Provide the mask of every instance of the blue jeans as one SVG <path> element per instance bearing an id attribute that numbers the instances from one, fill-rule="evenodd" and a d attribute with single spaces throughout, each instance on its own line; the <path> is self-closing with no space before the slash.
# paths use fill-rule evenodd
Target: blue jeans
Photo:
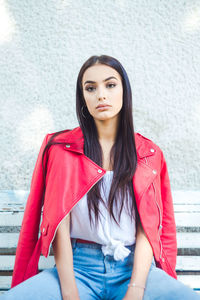
<path id="1" fill-rule="evenodd" d="M 95 300 L 99 299 L 110 300 L 122 300 L 126 293 L 132 272 L 135 246 L 136 245 L 126 246 L 132 252 L 122 261 L 115 261 L 111 255 L 103 255 L 100 244 L 93 244 L 89 243 L 85 244 L 76 242 L 76 239 L 72 239 L 73 257 L 75 278 L 81 300 Z M 43 270 L 43 271 L 19 284 L 6 292 L 0 297 L 0 300 L 39 300 L 43 299 L 48 300 L 61 300 L 62 298 L 58 274 L 56 266 L 55 264 L 53 268 Z M 147 279 L 143 300 L 152 300 L 156 299 L 163 300 L 167 299 L 168 300 L 194 300 L 192 299 L 200 300 L 200 296 L 194 291 L 177 280 L 168 275 L 166 272 L 156 267 L 155 262 L 153 258 Z"/>

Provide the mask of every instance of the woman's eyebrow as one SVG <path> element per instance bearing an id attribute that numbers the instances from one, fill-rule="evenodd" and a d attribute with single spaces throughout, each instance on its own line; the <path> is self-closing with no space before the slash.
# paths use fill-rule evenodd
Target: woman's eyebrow
<path id="1" fill-rule="evenodd" d="M 117 80 L 117 78 L 113 76 L 111 76 L 109 77 L 102 81 L 104 81 L 104 82 L 109 80 L 112 79 L 112 78 Z M 87 83 L 95 83 L 95 81 L 93 81 L 89 80 L 85 82 L 84 85 Z"/>

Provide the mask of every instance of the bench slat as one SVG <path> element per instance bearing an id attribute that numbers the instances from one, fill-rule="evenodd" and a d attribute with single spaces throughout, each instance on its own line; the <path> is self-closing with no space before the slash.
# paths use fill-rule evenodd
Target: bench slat
<path id="1" fill-rule="evenodd" d="M 176 226 L 187 227 L 200 227 L 200 213 L 194 213 L 188 214 L 190 213 L 179 212 L 181 213 L 175 213 L 175 218 Z"/>
<path id="2" fill-rule="evenodd" d="M 195 204 L 199 205 L 200 203 L 200 191 L 192 191 L 186 190 L 188 191 L 178 190 L 172 190 L 172 196 L 174 205 L 179 204 Z"/>
<path id="3" fill-rule="evenodd" d="M 200 234 L 198 233 L 182 232 L 178 232 L 177 235 L 177 242 L 178 248 L 199 248 L 200 250 Z"/>
<path id="4" fill-rule="evenodd" d="M 175 213 L 175 219 L 177 228 L 178 227 L 200 227 L 200 212 L 198 213 L 191 213 L 191 214 L 184 212 L 178 212 L 180 213 Z M 1 212 L 0 215 L 0 226 L 21 226 L 22 221 L 24 212 L 10 213 L 12 212 Z"/>
<path id="5" fill-rule="evenodd" d="M 186 203 L 187 204 L 199 204 L 200 195 L 200 191 L 186 190 L 188 191 L 180 190 L 172 190 L 172 196 L 174 204 Z M 1 190 L 0 193 L 0 198 L 2 199 L 1 203 L 25 203 L 28 197 L 30 190 Z"/>
<path id="6" fill-rule="evenodd" d="M 10 211 L 18 210 L 21 211 L 23 206 L 24 208 L 28 198 L 30 190 L 1 190 L 0 193 L 0 200 L 1 198 L 0 205 L 0 211 L 5 211 L 7 208 L 9 212 Z M 172 195 L 174 206 L 175 208 L 179 205 L 188 205 L 188 209 L 191 205 L 197 205 L 199 208 L 200 202 L 199 203 L 200 196 L 200 191 L 188 191 L 176 190 L 172 190 Z"/>
<path id="7" fill-rule="evenodd" d="M 200 271 L 200 256 L 177 256 L 177 260 L 176 269 L 178 271 Z"/>
<path id="8" fill-rule="evenodd" d="M 179 271 L 200 271 L 200 257 L 198 256 L 178 256 L 177 259 L 177 263 L 176 270 Z M 15 256 L 13 255 L 1 255 L 0 258 L 0 271 L 12 271 L 13 269 Z M 45 268 L 52 267 L 55 263 L 54 257 L 55 256 L 51 255 L 47 258 L 46 258 L 42 255 L 40 256 L 39 265 L 39 269 L 43 269 Z"/>
<path id="9" fill-rule="evenodd" d="M 174 210 L 175 214 L 183 212 L 190 213 L 200 213 L 200 203 L 199 205 L 195 204 L 197 205 L 182 204 L 180 205 L 174 205 Z"/>
<path id="10" fill-rule="evenodd" d="M 200 234 L 198 233 L 185 233 L 181 232 L 183 233 L 177 233 L 177 240 L 178 248 L 199 248 L 200 250 Z M 19 239 L 19 233 L 0 233 L 0 248 L 10 248 L 17 247 L 18 237 Z"/>
<path id="11" fill-rule="evenodd" d="M 178 275 L 178 280 L 182 282 L 183 284 L 187 285 L 191 288 L 195 289 L 199 289 L 200 291 L 200 275 Z"/>

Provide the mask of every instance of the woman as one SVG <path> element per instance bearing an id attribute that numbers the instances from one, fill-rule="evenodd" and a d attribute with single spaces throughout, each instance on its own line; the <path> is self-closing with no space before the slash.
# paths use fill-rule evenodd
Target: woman
<path id="1" fill-rule="evenodd" d="M 199 299 L 198 294 L 178 281 L 175 269 L 177 252 L 176 229 L 170 185 L 166 162 L 161 149 L 150 140 L 134 132 L 132 114 L 132 100 L 130 84 L 125 70 L 118 60 L 109 56 L 91 56 L 81 68 L 77 79 L 76 104 L 77 115 L 80 127 L 45 135 L 33 173 L 30 192 L 25 210 L 17 248 L 11 289 L 4 294 L 2 299 L 71 299 L 75 300 L 106 299 L 112 300 L 169 299 Z M 55 264 L 53 268 L 44 270 L 38 274 L 38 261 L 41 253 L 47 257 L 52 243 Z M 41 225 L 40 220 L 42 206 L 43 212 Z M 38 239 L 39 224 L 41 232 L 40 238 Z"/>

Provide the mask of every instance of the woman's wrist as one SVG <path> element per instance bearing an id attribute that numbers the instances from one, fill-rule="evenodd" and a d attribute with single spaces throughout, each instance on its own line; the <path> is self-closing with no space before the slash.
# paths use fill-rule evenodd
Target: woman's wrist
<path id="1" fill-rule="evenodd" d="M 145 290 L 145 286 L 143 285 L 138 284 L 135 282 L 131 282 L 133 283 L 129 283 L 128 286 L 130 288 L 135 288 L 135 287 Z"/>
<path id="2" fill-rule="evenodd" d="M 142 288 L 140 288 L 136 286 L 132 287 L 130 286 L 127 290 L 125 297 L 124 296 L 123 300 L 142 300 L 144 296 L 144 291 L 146 291 Z"/>

